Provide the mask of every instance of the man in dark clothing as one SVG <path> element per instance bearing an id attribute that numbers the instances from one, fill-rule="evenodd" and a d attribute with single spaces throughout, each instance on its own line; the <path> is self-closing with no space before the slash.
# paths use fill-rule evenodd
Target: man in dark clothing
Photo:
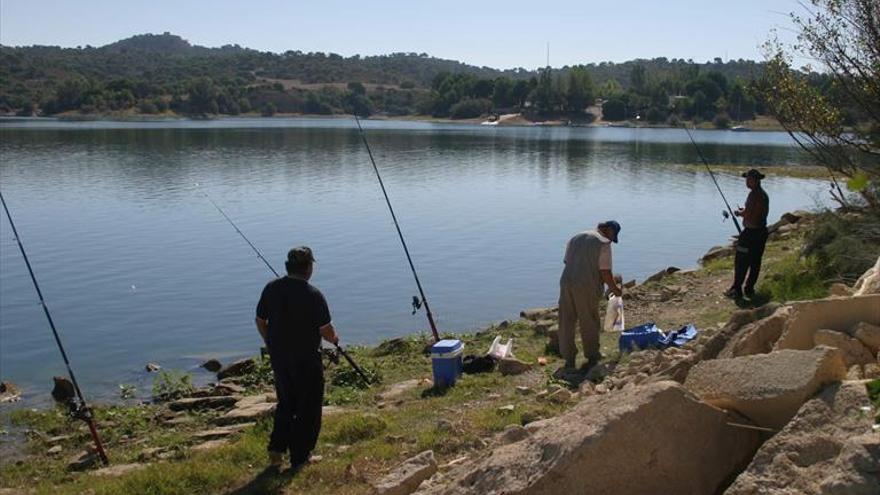
<path id="1" fill-rule="evenodd" d="M 336 345 L 338 337 L 332 323 L 327 304 L 321 292 L 308 283 L 313 271 L 314 258 L 310 248 L 302 246 L 291 249 L 288 253 L 286 265 L 287 276 L 273 280 L 265 286 L 256 309 L 256 324 L 270 354 L 278 403 L 275 411 L 274 424 L 268 447 L 271 465 L 280 468 L 283 453 L 289 450 L 292 467 L 296 468 L 308 462 L 310 453 L 315 447 L 320 430 L 324 388 L 323 365 L 320 353 L 320 338 Z"/>
<path id="2" fill-rule="evenodd" d="M 742 175 L 746 180 L 746 184 L 750 191 L 744 207 L 737 210 L 735 215 L 743 217 L 743 229 L 736 243 L 735 272 L 733 286 L 724 294 L 730 298 L 740 299 L 745 295 L 750 298 L 754 296 L 754 290 L 759 274 L 763 255 L 768 236 L 767 225 L 767 218 L 769 210 L 769 198 L 766 192 L 761 188 L 761 181 L 765 176 L 756 169 L 752 169 Z"/>

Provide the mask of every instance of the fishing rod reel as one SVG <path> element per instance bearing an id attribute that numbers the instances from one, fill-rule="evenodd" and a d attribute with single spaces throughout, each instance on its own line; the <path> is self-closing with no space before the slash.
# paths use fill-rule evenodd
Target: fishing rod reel
<path id="1" fill-rule="evenodd" d="M 328 361 L 334 365 L 339 365 L 340 362 L 339 353 L 336 349 L 331 349 L 323 347 L 321 349 L 322 354 L 328 359 Z"/>
<path id="2" fill-rule="evenodd" d="M 410 314 L 414 315 L 420 310 L 424 303 L 424 300 L 419 298 L 418 296 L 414 296 L 413 295 L 411 304 L 412 306 L 412 313 Z"/>

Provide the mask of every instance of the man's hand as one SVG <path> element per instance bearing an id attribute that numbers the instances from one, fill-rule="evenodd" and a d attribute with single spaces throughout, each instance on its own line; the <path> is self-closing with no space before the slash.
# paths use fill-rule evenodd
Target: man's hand
<path id="1" fill-rule="evenodd" d="M 622 291 L 616 282 L 615 279 L 610 270 L 600 270 L 600 275 L 603 281 L 610 291 L 615 295 L 619 297 L 622 295 Z"/>
<path id="2" fill-rule="evenodd" d="M 618 297 L 622 297 L 622 291 L 620 287 L 615 284 L 615 286 L 611 288 L 611 292 L 616 296 Z"/>
<path id="3" fill-rule="evenodd" d="M 255 323 L 262 338 L 264 342 L 264 344 L 268 345 L 267 339 L 268 331 L 268 321 L 257 317 L 255 319 Z"/>
<path id="4" fill-rule="evenodd" d="M 338 335 L 332 323 L 332 322 L 320 327 L 319 331 L 322 338 L 328 342 L 334 345 L 338 345 L 339 339 Z"/>

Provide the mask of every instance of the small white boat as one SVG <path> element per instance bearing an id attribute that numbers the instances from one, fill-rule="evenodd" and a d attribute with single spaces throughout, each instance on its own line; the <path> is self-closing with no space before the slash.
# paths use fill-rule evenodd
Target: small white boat
<path id="1" fill-rule="evenodd" d="M 738 132 L 747 132 L 751 130 L 750 128 L 746 127 L 747 126 L 737 125 L 739 126 L 735 126 L 731 127 L 731 131 Z"/>

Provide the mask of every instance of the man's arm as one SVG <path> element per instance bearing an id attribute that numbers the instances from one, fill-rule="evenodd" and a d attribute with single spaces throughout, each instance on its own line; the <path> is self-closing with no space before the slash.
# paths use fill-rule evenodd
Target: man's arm
<path id="1" fill-rule="evenodd" d="M 337 345 L 339 340 L 338 335 L 332 323 L 332 322 L 319 328 L 320 335 L 323 339 L 332 344 Z"/>
<path id="2" fill-rule="evenodd" d="M 257 317 L 255 319 L 255 323 L 260 334 L 265 344 L 268 345 L 267 341 L 268 329 L 268 320 Z"/>
<path id="3" fill-rule="evenodd" d="M 600 269 L 599 271 L 602 279 L 606 286 L 610 288 L 611 292 L 618 297 L 622 295 L 622 290 L 617 284 L 615 280 L 611 270 Z"/>

